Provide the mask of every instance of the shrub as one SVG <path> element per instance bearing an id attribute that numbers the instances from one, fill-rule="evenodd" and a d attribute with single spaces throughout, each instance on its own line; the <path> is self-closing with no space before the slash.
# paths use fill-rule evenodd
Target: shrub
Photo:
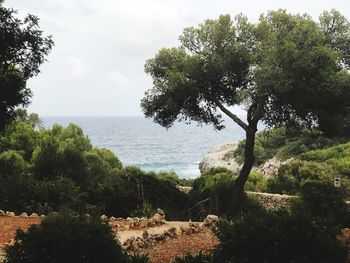
<path id="1" fill-rule="evenodd" d="M 335 237 L 328 234 L 318 222 L 313 221 L 313 219 L 302 213 L 298 213 L 291 214 L 286 211 L 273 212 L 260 209 L 242 213 L 229 223 L 223 221 L 219 223 L 216 232 L 221 242 L 214 254 L 214 262 L 238 262 L 242 263 L 247 262 L 318 262 L 345 262 L 346 250 Z"/>
<path id="2" fill-rule="evenodd" d="M 300 194 L 301 196 L 301 203 L 295 205 L 297 206 L 292 209 L 297 210 L 304 210 L 308 213 L 323 225 L 325 230 L 329 229 L 330 233 L 334 235 L 338 234 L 342 228 L 346 227 L 350 222 L 349 212 L 347 206 L 345 202 L 346 194 L 344 190 L 340 188 L 336 188 L 331 184 L 325 182 L 319 181 L 308 181 L 301 186 Z"/>
<path id="3" fill-rule="evenodd" d="M 188 196 L 177 189 L 175 185 L 181 182 L 174 173 L 147 173 L 135 167 L 123 167 L 119 159 L 110 151 L 106 149 L 93 148 L 89 140 L 77 125 L 71 124 L 65 128 L 59 125 L 55 125 L 49 130 L 36 131 L 30 126 L 23 123 L 13 123 L 0 136 L 0 208 L 19 212 L 23 211 L 41 213 L 47 213 L 51 211 L 72 210 L 81 213 L 90 213 L 94 214 L 103 213 L 108 215 L 128 217 L 130 214 L 151 215 L 158 207 L 164 209 L 169 219 L 183 219 L 188 202 Z"/>
<path id="4" fill-rule="evenodd" d="M 336 138 L 330 139 L 325 137 L 318 130 L 301 130 L 283 127 L 257 133 L 254 152 L 256 157 L 255 160 L 255 164 L 258 165 L 275 156 L 281 159 L 287 159 L 291 157 L 296 157 L 306 152 L 331 146 L 347 139 L 344 138 Z M 242 163 L 244 159 L 244 149 L 245 141 L 242 140 L 233 154 L 237 162 Z"/>
<path id="5" fill-rule="evenodd" d="M 321 163 L 296 160 L 291 162 L 280 167 L 277 176 L 274 177 L 268 180 L 268 185 L 267 187 L 269 192 L 285 194 L 290 194 L 294 195 L 299 193 L 302 185 L 306 182 L 312 180 L 321 181 L 332 185 L 335 177 L 339 177 L 339 173 L 330 165 L 326 163 Z M 350 191 L 350 183 L 348 178 L 342 178 L 342 182 L 341 187 L 348 192 Z"/>
<path id="6" fill-rule="evenodd" d="M 185 256 L 181 257 L 177 257 L 171 262 L 174 263 L 209 263 L 213 262 L 212 260 L 212 256 L 210 255 L 205 254 L 201 252 L 196 255 L 193 255 L 189 254 Z"/>
<path id="7" fill-rule="evenodd" d="M 338 158 L 333 158 L 326 161 L 326 163 L 332 166 L 334 170 L 336 170 L 339 174 L 348 178 L 350 178 L 350 156 L 346 156 L 348 157 Z"/>
<path id="8" fill-rule="evenodd" d="M 33 263 L 48 262 L 55 263 L 84 262 L 89 263 L 106 262 L 127 262 L 128 258 L 122 251 L 115 239 L 110 227 L 97 221 L 64 215 L 46 218 L 40 225 L 34 225 L 29 228 L 28 232 L 17 230 L 14 245 L 10 246 L 6 248 L 6 263 Z"/>
<path id="9" fill-rule="evenodd" d="M 265 192 L 267 189 L 267 184 L 268 182 L 266 178 L 260 172 L 256 171 L 252 171 L 249 176 L 244 188 L 246 191 Z"/>
<path id="10" fill-rule="evenodd" d="M 301 155 L 300 157 L 302 160 L 311 161 L 323 162 L 333 158 L 339 158 L 350 157 L 350 141 L 349 143 L 343 144 L 338 145 L 324 149 L 315 150 L 307 152 Z"/>
<path id="11" fill-rule="evenodd" d="M 210 170 L 194 180 L 192 185 L 193 187 L 190 193 L 191 203 L 191 213 L 192 219 L 198 220 L 202 220 L 206 215 L 211 213 L 223 216 L 230 216 L 227 212 L 230 205 L 230 200 L 228 197 L 232 193 L 232 189 L 234 186 L 234 182 L 237 176 L 231 171 L 224 168 L 216 168 Z M 244 190 L 251 191 L 265 191 L 267 184 L 267 180 L 258 172 L 252 172 L 249 177 Z M 202 200 L 208 200 L 205 205 L 197 206 Z"/>
<path id="12" fill-rule="evenodd" d="M 229 198 L 227 198 L 231 193 L 232 188 L 234 183 L 234 174 L 230 171 L 226 169 L 220 168 L 218 169 L 212 169 L 206 173 L 197 178 L 193 182 L 193 187 L 190 193 L 190 217 L 194 220 L 202 220 L 208 214 L 213 214 L 222 215 L 226 214 L 229 203 Z M 202 200 L 208 200 L 204 204 Z"/>
<path id="13" fill-rule="evenodd" d="M 153 209 L 161 208 L 165 211 L 168 220 L 181 219 L 185 218 L 185 211 L 188 204 L 188 195 L 182 192 L 169 180 L 160 179 L 154 172 L 148 173 L 136 167 L 124 167 L 120 172 L 120 176 L 126 186 L 121 190 L 127 193 L 127 194 L 131 199 L 136 201 L 133 203 L 129 201 L 135 207 L 131 210 L 139 210 L 144 208 Z"/>

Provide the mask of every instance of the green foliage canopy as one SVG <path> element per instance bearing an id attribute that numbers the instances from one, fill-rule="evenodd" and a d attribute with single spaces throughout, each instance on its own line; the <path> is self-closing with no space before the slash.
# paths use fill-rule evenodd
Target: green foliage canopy
<path id="1" fill-rule="evenodd" d="M 26 86 L 26 81 L 40 72 L 39 67 L 45 60 L 51 49 L 54 44 L 50 36 L 43 36 L 43 32 L 39 28 L 39 20 L 36 16 L 30 15 L 26 16 L 22 21 L 16 17 L 16 11 L 0 6 L 0 129 L 3 129 L 8 120 L 14 117 L 14 111 L 16 106 L 27 106 L 33 93 Z"/>

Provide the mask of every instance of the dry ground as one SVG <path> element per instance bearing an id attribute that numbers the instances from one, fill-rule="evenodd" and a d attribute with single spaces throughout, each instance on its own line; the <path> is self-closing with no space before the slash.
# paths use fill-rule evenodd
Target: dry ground
<path id="1" fill-rule="evenodd" d="M 152 263 L 168 263 L 177 256 L 185 255 L 189 253 L 194 254 L 201 251 L 206 252 L 212 251 L 217 246 L 218 242 L 217 238 L 212 233 L 209 229 L 202 232 L 190 235 L 179 236 L 168 241 L 161 243 L 140 252 L 149 254 Z M 20 228 L 26 231 L 30 225 L 40 223 L 41 219 L 39 218 L 26 218 L 14 217 L 0 216 L 0 263 L 1 261 L 1 249 L 15 237 L 16 229 Z M 188 222 L 168 221 L 163 225 L 146 229 L 151 234 L 159 234 L 172 227 L 180 228 L 180 226 L 188 226 Z M 136 237 L 142 235 L 143 230 L 131 230 L 120 231 L 118 234 L 121 242 L 123 242 L 132 236 Z"/>

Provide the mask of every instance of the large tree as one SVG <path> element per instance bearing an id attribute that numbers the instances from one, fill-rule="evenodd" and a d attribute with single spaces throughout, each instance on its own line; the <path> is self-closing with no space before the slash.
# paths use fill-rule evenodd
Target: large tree
<path id="1" fill-rule="evenodd" d="M 29 104 L 32 92 L 26 85 L 27 80 L 40 72 L 39 67 L 45 60 L 45 56 L 47 56 L 53 46 L 53 42 L 50 36 L 43 36 L 43 32 L 39 28 L 39 19 L 35 16 L 29 15 L 22 20 L 16 18 L 16 11 L 5 8 L 0 5 L 0 131 L 10 119 L 14 117 L 15 109 L 18 106 L 25 106 Z"/>
<path id="2" fill-rule="evenodd" d="M 321 23 L 314 22 L 308 15 L 292 15 L 280 10 L 262 15 L 258 23 L 250 24 L 245 16 L 240 15 L 232 19 L 227 15 L 215 20 L 208 20 L 196 27 L 186 28 L 180 38 L 181 45 L 176 48 L 161 49 L 154 58 L 148 60 L 144 70 L 153 77 L 153 88 L 146 92 L 141 104 L 145 115 L 166 128 L 171 127 L 176 120 L 189 122 L 194 121 L 207 124 L 213 124 L 216 129 L 224 129 L 223 114 L 229 117 L 245 131 L 246 137 L 244 162 L 232 192 L 232 207 L 228 208 L 234 212 L 238 210 L 244 187 L 254 162 L 254 145 L 258 122 L 262 121 L 269 126 L 276 126 L 288 124 L 314 126 L 322 115 L 344 111 L 348 104 L 350 74 L 345 70 L 348 64 L 347 52 L 342 53 L 341 45 L 334 44 L 339 35 L 337 29 L 331 35 L 326 29 L 332 24 L 331 20 L 340 14 L 336 12 L 325 13 L 321 18 Z M 232 110 L 232 106 L 243 104 L 247 110 L 246 122 L 239 118 Z M 350 36 L 343 34 L 345 38 Z"/>

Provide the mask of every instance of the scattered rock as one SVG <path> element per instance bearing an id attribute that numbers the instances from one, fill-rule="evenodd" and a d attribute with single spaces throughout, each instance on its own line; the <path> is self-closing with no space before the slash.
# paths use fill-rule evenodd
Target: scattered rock
<path id="1" fill-rule="evenodd" d="M 164 236 L 171 237 L 176 237 L 176 229 L 177 231 L 176 227 L 171 227 L 173 228 L 169 228 L 169 229 L 164 231 Z"/>
<path id="2" fill-rule="evenodd" d="M 101 215 L 100 217 L 101 221 L 106 222 L 108 222 L 108 217 L 105 215 Z"/>
<path id="3" fill-rule="evenodd" d="M 154 234 L 153 237 L 155 241 L 162 241 L 166 239 L 164 234 Z"/>
<path id="4" fill-rule="evenodd" d="M 39 217 L 38 214 L 34 213 L 33 213 L 28 217 L 31 218 L 38 218 Z"/>
<path id="5" fill-rule="evenodd" d="M 15 217 L 16 216 L 14 212 L 6 211 L 6 216 L 13 217 Z"/>
<path id="6" fill-rule="evenodd" d="M 176 186 L 181 192 L 188 193 L 192 190 L 192 187 L 186 186 L 182 186 L 178 185 Z"/>
<path id="7" fill-rule="evenodd" d="M 23 213 L 19 215 L 19 217 L 24 218 L 28 218 L 28 214 L 25 212 L 23 212 Z"/>
<path id="8" fill-rule="evenodd" d="M 180 228 L 181 235 L 188 235 L 192 234 L 192 231 L 190 227 L 186 227 L 182 226 Z"/>
<path id="9" fill-rule="evenodd" d="M 209 227 L 211 227 L 215 225 L 219 220 L 218 216 L 214 215 L 208 215 L 204 220 L 203 222 L 204 226 Z"/>
<path id="10" fill-rule="evenodd" d="M 199 223 L 194 223 L 190 221 L 189 222 L 189 226 L 191 230 L 191 233 L 199 233 L 201 229 Z"/>
<path id="11" fill-rule="evenodd" d="M 142 234 L 142 238 L 145 240 L 147 240 L 149 237 L 150 236 L 147 230 L 144 230 Z"/>

